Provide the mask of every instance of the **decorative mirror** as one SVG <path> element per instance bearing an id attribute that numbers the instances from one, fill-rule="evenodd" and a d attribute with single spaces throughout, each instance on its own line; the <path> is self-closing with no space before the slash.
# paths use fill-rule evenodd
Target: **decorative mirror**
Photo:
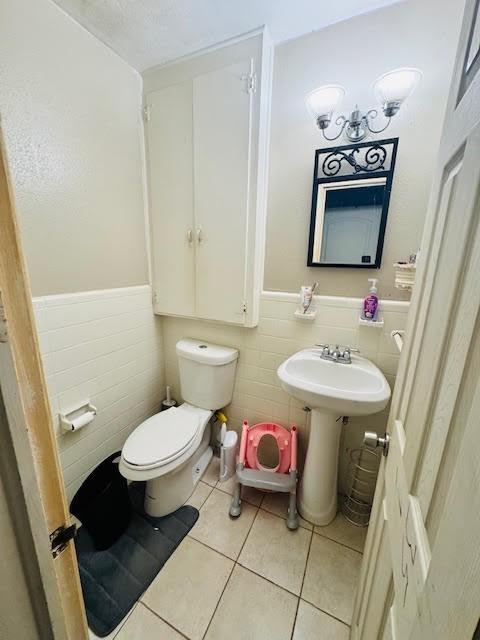
<path id="1" fill-rule="evenodd" d="M 324 267 L 380 268 L 398 142 L 398 138 L 389 139 L 316 150 L 308 256 L 308 266 Z"/>

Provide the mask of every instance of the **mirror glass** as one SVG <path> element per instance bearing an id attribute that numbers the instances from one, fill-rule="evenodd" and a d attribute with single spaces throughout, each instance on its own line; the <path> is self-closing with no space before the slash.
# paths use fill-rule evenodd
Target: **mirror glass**
<path id="1" fill-rule="evenodd" d="M 394 156 L 396 149 L 396 139 L 389 157 L 386 141 L 326 149 L 317 150 L 314 182 L 308 263 L 309 266 L 380 268 L 391 185 L 393 177 Z"/>

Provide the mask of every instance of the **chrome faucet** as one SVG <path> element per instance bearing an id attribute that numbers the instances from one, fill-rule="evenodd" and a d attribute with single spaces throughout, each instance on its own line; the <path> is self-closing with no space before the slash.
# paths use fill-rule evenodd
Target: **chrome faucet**
<path id="1" fill-rule="evenodd" d="M 330 345 L 326 344 L 316 344 L 315 346 L 321 347 L 322 351 L 320 355 L 321 358 L 327 360 L 337 363 L 347 364 L 351 364 L 351 353 L 360 351 L 358 349 L 352 348 L 347 346 L 341 347 L 337 344 L 333 349 Z"/>

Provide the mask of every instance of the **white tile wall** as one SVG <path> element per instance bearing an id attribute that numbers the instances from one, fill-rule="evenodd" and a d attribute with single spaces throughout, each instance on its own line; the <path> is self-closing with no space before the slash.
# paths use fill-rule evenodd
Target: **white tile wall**
<path id="1" fill-rule="evenodd" d="M 95 466 L 111 453 L 121 448 L 126 438 L 137 425 L 158 409 L 164 390 L 162 319 L 153 315 L 149 285 L 124 288 L 35 298 L 33 302 L 39 334 L 40 345 L 68 497 L 71 499 L 83 480 Z M 63 433 L 58 427 L 58 414 L 70 412 L 88 400 L 99 409 L 95 421 L 75 433 Z"/>
<path id="2" fill-rule="evenodd" d="M 260 324 L 254 330 L 203 321 L 154 316 L 152 312 L 150 286 L 127 288 L 34 298 L 34 305 L 43 360 L 67 491 L 70 499 L 91 470 L 113 451 L 120 449 L 129 433 L 147 417 L 158 410 L 165 383 L 171 384 L 176 398 L 181 399 L 175 345 L 178 339 L 188 336 L 236 347 L 240 352 L 233 400 L 228 410 L 231 426 L 238 429 L 245 418 L 252 423 L 264 420 L 274 420 L 284 425 L 297 424 L 300 430 L 300 454 L 304 453 L 308 435 L 308 417 L 301 405 L 282 390 L 276 376 L 276 369 L 287 356 L 316 342 L 341 343 L 356 347 L 382 369 L 393 389 L 399 355 L 390 337 L 390 330 L 405 328 L 408 302 L 382 301 L 380 312 L 386 322 L 382 330 L 358 326 L 360 299 L 316 296 L 317 316 L 313 324 L 296 320 L 293 315 L 297 302 L 295 294 L 262 293 Z M 382 413 L 364 418 L 355 418 L 344 428 L 340 465 L 340 486 L 343 487 L 350 449 L 360 445 L 364 431 L 370 427 L 382 432 L 388 414 Z M 67 413 L 86 401 L 92 402 L 99 410 L 94 422 L 75 433 L 63 433 L 58 427 L 58 413 Z"/>
<path id="3" fill-rule="evenodd" d="M 393 389 L 399 356 L 389 333 L 394 329 L 405 329 L 408 302 L 381 301 L 380 313 L 386 323 L 382 329 L 359 326 L 358 320 L 362 299 L 319 296 L 314 299 L 318 310 L 315 322 L 310 324 L 295 319 L 293 313 L 297 305 L 297 296 L 290 294 L 264 292 L 262 296 L 259 327 L 247 329 L 204 321 L 165 317 L 163 324 L 166 374 L 166 382 L 172 386 L 176 397 L 181 399 L 175 345 L 178 339 L 187 336 L 238 348 L 240 353 L 233 399 L 228 411 L 231 426 L 238 429 L 245 418 L 252 424 L 264 420 L 274 420 L 284 425 L 297 423 L 300 433 L 300 453 L 304 454 L 308 433 L 308 418 L 301 405 L 282 390 L 276 375 L 276 369 L 287 356 L 314 343 L 336 343 L 359 348 L 362 353 L 382 369 Z M 387 411 L 375 415 L 352 419 L 344 429 L 340 463 L 340 489 L 344 487 L 349 450 L 361 444 L 364 431 L 369 428 L 381 431 L 386 426 Z"/>

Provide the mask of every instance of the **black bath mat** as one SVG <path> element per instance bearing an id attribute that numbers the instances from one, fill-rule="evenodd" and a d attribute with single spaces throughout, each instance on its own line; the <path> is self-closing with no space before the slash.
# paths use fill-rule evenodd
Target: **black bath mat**
<path id="1" fill-rule="evenodd" d="M 96 551 L 85 527 L 81 527 L 75 540 L 82 588 L 89 627 L 99 637 L 107 636 L 125 617 L 153 580 L 170 556 L 198 519 L 198 510 L 188 505 L 180 508 L 170 515 L 160 518 L 149 518 L 135 510 L 126 532 L 108 549 L 103 551 Z M 136 499 L 140 492 L 134 491 L 132 503 L 139 503 Z"/>

